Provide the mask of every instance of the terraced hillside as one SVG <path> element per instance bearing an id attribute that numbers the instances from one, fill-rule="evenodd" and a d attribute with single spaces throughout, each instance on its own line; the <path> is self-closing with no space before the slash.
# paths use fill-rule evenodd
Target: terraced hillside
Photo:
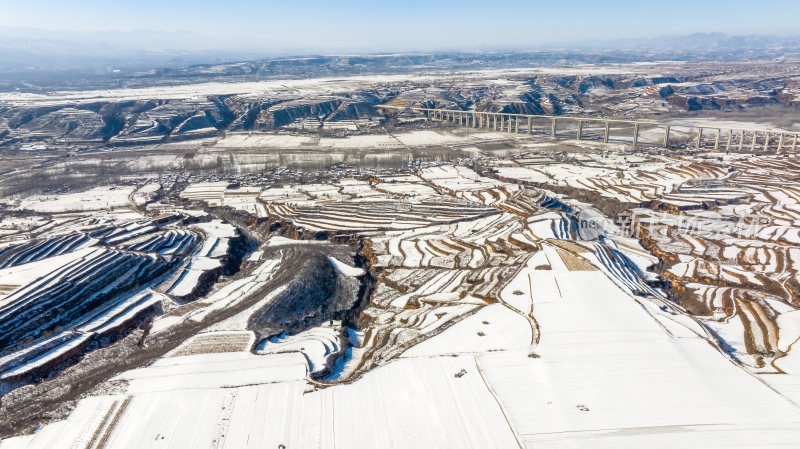
<path id="1" fill-rule="evenodd" d="M 798 232 L 798 193 L 795 184 L 800 166 L 795 155 L 756 156 L 720 153 L 694 157 L 670 158 L 628 154 L 626 161 L 636 165 L 627 168 L 619 164 L 619 158 L 589 156 L 587 170 L 581 172 L 582 167 L 565 167 L 559 164 L 528 165 L 528 159 L 520 158 L 515 165 L 498 167 L 492 170 L 504 179 L 543 185 L 551 184 L 589 193 L 587 200 L 607 198 L 631 207 L 617 219 L 661 261 L 655 270 L 672 284 L 669 294 L 695 315 L 724 345 L 732 357 L 759 373 L 796 372 L 798 363 L 790 350 L 799 337 L 794 318 L 798 308 L 797 260 L 800 255 Z"/>
<path id="2" fill-rule="evenodd" d="M 556 445 L 634 447 L 657 440 L 662 447 L 727 445 L 731 437 L 744 446 L 771 445 L 799 438 L 795 358 L 791 348 L 795 333 L 793 190 L 794 157 L 695 156 L 666 157 L 655 154 L 582 153 L 577 166 L 571 157 L 529 154 L 510 159 L 485 159 L 466 164 L 430 164 L 409 172 L 309 184 L 275 184 L 265 187 L 208 182 L 192 183 L 179 194 L 181 207 L 204 208 L 241 219 L 260 241 L 238 275 L 215 286 L 208 295 L 156 317 L 143 339 L 145 351 L 158 350 L 151 363 L 118 373 L 96 394 L 81 401 L 66 420 L 50 424 L 35 434 L 8 440 L 16 447 L 63 447 L 63 441 L 89 446 L 137 447 L 166 439 L 177 446 L 248 447 L 265 444 L 274 446 L 429 447 L 535 447 Z M 120 241 L 127 252 L 172 251 L 190 237 L 176 229 Z M 62 255 L 80 251 L 82 238 L 71 233 L 49 246 L 33 242 L 3 261 L 21 260 L 40 250 Z M 207 236 L 191 260 L 213 257 L 217 246 Z M 208 236 L 218 224 L 187 228 Z M 180 412 L 189 403 L 198 414 Z M 753 221 L 756 210 L 769 221 Z M 623 211 L 614 218 L 601 210 Z"/>
<path id="3" fill-rule="evenodd" d="M 303 239 L 359 239 L 377 282 L 366 307 L 350 325 L 350 346 L 329 379 L 338 382 L 356 377 L 399 356 L 409 348 L 427 340 L 486 307 L 499 304 L 527 319 L 531 330 L 531 344 L 540 338 L 532 306 L 535 301 L 532 286 L 544 297 L 559 297 L 560 286 L 551 273 L 555 266 L 571 271 L 601 271 L 628 293 L 647 298 L 674 309 L 662 291 L 650 287 L 658 284 L 655 275 L 642 270 L 657 261 L 632 238 L 605 239 L 605 233 L 585 227 L 579 206 L 567 204 L 557 195 L 514 183 L 480 175 L 465 166 L 443 165 L 421 169 L 415 174 L 375 177 L 362 181 L 347 179 L 328 184 L 267 187 L 259 193 L 251 188 L 232 188 L 202 184 L 185 189 L 184 197 L 253 212 L 272 223 L 270 230 Z M 682 167 L 690 162 L 671 158 L 661 162 L 675 178 L 668 183 L 672 189 L 694 174 L 723 173 L 708 165 L 694 171 Z M 339 349 L 328 354 L 338 357 Z"/>
<path id="4" fill-rule="evenodd" d="M 15 388 L 33 380 L 52 376 L 75 363 L 88 351 L 107 346 L 143 323 L 181 303 L 202 295 L 231 261 L 236 259 L 229 248 L 240 238 L 234 227 L 218 220 L 192 219 L 178 212 L 149 217 L 128 210 L 95 214 L 76 211 L 60 213 L 20 212 L 2 219 L 4 230 L 0 247 L 0 365 L 0 378 L 5 388 Z"/>
<path id="5" fill-rule="evenodd" d="M 679 116 L 700 111 L 732 113 L 767 111 L 767 116 L 781 117 L 774 109 L 798 107 L 798 83 L 794 73 L 796 62 L 783 61 L 772 64 L 726 63 L 645 64 L 590 65 L 558 71 L 546 68 L 512 69 L 502 74 L 476 66 L 472 71 L 444 76 L 417 75 L 279 80 L 265 80 L 263 75 L 244 83 L 214 83 L 214 77 L 224 77 L 226 72 L 213 72 L 205 83 L 156 85 L 152 79 L 129 79 L 127 83 L 146 83 L 138 88 L 117 89 L 110 96 L 107 90 L 65 91 L 57 93 L 7 92 L 0 94 L 0 148 L 12 150 L 30 144 L 100 147 L 150 146 L 174 142 L 226 139 L 227 134 L 260 132 L 305 133 L 326 136 L 361 135 L 419 126 L 424 120 L 421 114 L 386 115 L 375 106 L 388 103 L 471 111 L 523 114 L 570 115 L 642 118 L 643 114 Z M 243 144 L 235 135 L 225 144 L 235 146 Z M 491 57 L 483 54 L 477 60 Z"/>

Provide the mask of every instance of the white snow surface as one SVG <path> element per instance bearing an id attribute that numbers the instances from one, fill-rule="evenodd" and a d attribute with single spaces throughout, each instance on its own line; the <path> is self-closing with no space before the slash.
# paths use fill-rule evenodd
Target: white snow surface
<path id="1" fill-rule="evenodd" d="M 348 276 L 357 277 L 365 274 L 365 270 L 361 268 L 351 266 L 331 256 L 327 256 L 333 266 L 341 273 Z"/>
<path id="2" fill-rule="evenodd" d="M 354 382 L 317 390 L 307 383 L 307 350 L 321 357 L 331 349 L 305 347 L 299 338 L 283 351 L 259 355 L 244 352 L 173 357 L 118 376 L 130 382 L 127 393 L 132 399 L 107 437 L 111 448 L 161 447 L 167 441 L 171 447 L 300 447 L 397 448 L 417 447 L 502 448 L 580 448 L 770 447 L 800 440 L 800 409 L 775 389 L 738 367 L 707 342 L 702 330 L 689 318 L 662 310 L 656 301 L 628 295 L 602 271 L 568 271 L 545 251 L 553 269 L 547 275 L 557 278 L 561 298 L 537 303 L 536 282 L 533 278 L 533 322 L 502 304 L 490 305 Z M 91 397 L 82 401 L 66 421 L 47 426 L 36 434 L 2 443 L 4 447 L 68 447 L 94 433 L 108 402 Z M 55 440 L 53 429 L 71 429 Z M 534 329 L 538 329 L 540 341 L 533 341 Z"/>

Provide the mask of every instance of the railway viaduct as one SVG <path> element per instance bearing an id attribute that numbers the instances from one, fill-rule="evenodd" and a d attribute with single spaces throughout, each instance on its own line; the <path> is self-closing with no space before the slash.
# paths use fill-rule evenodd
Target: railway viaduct
<path id="1" fill-rule="evenodd" d="M 668 148 L 676 145 L 670 138 L 671 128 L 679 128 L 689 135 L 695 136 L 690 142 L 681 142 L 681 146 L 693 143 L 696 148 L 712 148 L 716 150 L 758 150 L 795 151 L 798 143 L 798 132 L 782 130 L 733 128 L 707 125 L 672 123 L 638 120 L 627 120 L 590 117 L 535 115 L 428 108 L 390 105 L 380 105 L 379 108 L 399 110 L 412 109 L 421 113 L 430 119 L 443 121 L 469 127 L 519 134 L 530 134 L 548 135 L 553 139 L 601 140 L 607 144 L 612 138 L 612 132 L 627 134 L 622 141 L 619 136 L 614 136 L 613 141 L 631 143 L 634 148 L 643 144 L 640 140 L 640 132 L 642 128 L 661 130 L 659 142 L 646 145 L 658 145 Z M 559 124 L 566 124 L 572 126 L 559 132 Z"/>

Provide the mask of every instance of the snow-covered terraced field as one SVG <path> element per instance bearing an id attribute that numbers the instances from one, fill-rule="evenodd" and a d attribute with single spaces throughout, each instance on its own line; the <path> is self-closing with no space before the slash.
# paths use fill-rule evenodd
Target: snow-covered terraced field
<path id="1" fill-rule="evenodd" d="M 675 290 L 684 303 L 727 345 L 733 357 L 760 373 L 797 373 L 797 355 L 791 351 L 791 343 L 800 338 L 794 318 L 798 309 L 800 242 L 797 238 L 799 201 L 793 182 L 800 168 L 795 159 L 764 156 L 730 160 L 731 174 L 725 182 L 691 186 L 680 190 L 691 194 L 695 202 L 702 201 L 713 206 L 677 215 L 645 209 L 634 209 L 632 217 L 642 231 L 645 244 L 668 263 L 663 275 L 676 285 Z M 732 190 L 736 191 L 736 196 L 728 195 Z"/>
<path id="2" fill-rule="evenodd" d="M 800 438 L 800 409 L 776 391 L 728 361 L 722 350 L 708 344 L 707 330 L 662 298 L 637 298 L 614 281 L 605 270 L 571 271 L 554 247 L 535 254 L 550 263 L 547 274 L 558 279 L 560 296 L 547 300 L 536 291 L 530 304 L 534 324 L 528 315 L 499 302 L 479 308 L 477 312 L 407 350 L 391 362 L 376 367 L 355 381 L 321 388 L 306 381 L 309 352 L 333 350 L 333 334 L 324 328 L 269 341 L 257 355 L 245 352 L 205 353 L 164 358 L 148 367 L 120 374 L 127 384 L 124 392 L 84 399 L 66 421 L 48 425 L 33 435 L 3 441 L 0 448 L 47 448 L 96 441 L 122 448 L 161 446 L 235 448 L 260 447 L 453 447 L 599 447 L 770 447 Z M 303 341 L 319 341 L 320 347 L 294 348 Z"/>
<path id="3" fill-rule="evenodd" d="M 602 158 L 583 160 L 578 164 L 566 164 L 526 165 L 523 160 L 516 166 L 505 166 L 496 168 L 497 173 L 501 179 L 513 182 L 519 181 L 538 185 L 551 184 L 596 192 L 601 196 L 628 203 L 636 203 L 657 200 L 663 203 L 680 207 L 700 204 L 695 195 L 673 194 L 676 187 L 692 180 L 711 180 L 723 178 L 727 175 L 727 170 L 712 163 L 660 156 L 633 163 L 620 164 L 613 160 L 607 160 Z M 725 193 L 726 197 L 739 197 L 734 191 Z M 581 159 L 588 157 L 582 154 L 574 157 Z M 632 156 L 631 163 L 636 159 Z"/>
<path id="4" fill-rule="evenodd" d="M 794 248 L 800 191 L 790 186 L 798 164 L 791 158 L 766 158 L 763 166 L 751 160 L 588 154 L 576 166 L 557 162 L 512 166 L 509 160 L 471 168 L 456 164 L 427 165 L 410 174 L 307 184 L 232 188 L 225 182 L 190 184 L 181 197 L 239 210 L 261 219 L 250 229 L 264 239 L 237 274 L 190 304 L 173 305 L 148 326 L 148 338 L 166 339 L 178 328 L 192 328 L 176 347 L 149 364 L 115 375 L 116 389 L 80 401 L 70 417 L 29 435 L 0 442 L 0 449 L 27 447 L 355 447 L 598 447 L 771 447 L 800 440 L 800 364 L 791 348 L 800 338 L 796 293 L 800 249 Z M 140 308 L 170 301 L 199 282 L 192 270 L 215 270 L 238 232 L 220 219 L 174 229 L 142 219 L 117 225 L 102 224 L 98 230 L 0 248 L 0 273 L 63 258 L 108 257 L 110 252 L 179 263 L 161 289 L 130 297 L 72 332 L 41 341 L 34 351 L 45 361 L 53 348 L 70 348 Z M 276 324 L 269 310 L 292 314 L 296 296 L 314 297 L 321 287 L 293 280 L 311 260 L 328 285 L 352 285 L 368 299 L 353 309 Z M 586 203 L 529 185 L 539 183 L 590 192 L 586 197 L 639 205 L 618 217 L 607 217 Z M 354 253 L 332 248 L 331 240 L 348 242 Z M 18 298 L 0 289 L 0 302 Z M 639 234 L 625 235 L 624 226 L 631 225 Z"/>
<path id="5" fill-rule="evenodd" d="M 800 366 L 792 345 L 799 339 L 797 316 L 800 282 L 798 271 L 800 256 L 800 192 L 794 184 L 800 168 L 796 155 L 760 156 L 713 154 L 703 156 L 674 157 L 627 155 L 625 164 L 620 164 L 619 156 L 578 155 L 580 162 L 567 164 L 552 160 L 545 164 L 526 165 L 521 158 L 516 167 L 505 164 L 494 169 L 500 179 L 547 185 L 565 186 L 622 202 L 638 204 L 622 221 L 662 263 L 658 273 L 673 284 L 669 294 L 694 315 L 736 362 L 780 386 L 782 394 L 797 400 L 794 376 Z M 641 297 L 660 294 L 640 281 L 652 275 L 643 272 L 637 273 L 624 250 L 610 244 L 596 246 L 589 260 L 598 264 L 622 286 Z M 574 238 L 574 232 L 567 226 L 552 227 L 534 217 L 528 225 L 535 237 Z"/>
<path id="6" fill-rule="evenodd" d="M 106 214 L 85 215 L 78 213 L 48 215 L 49 224 L 27 231 L 28 240 L 15 240 L 11 233 L 0 246 L 0 319 L 0 379 L 14 382 L 44 375 L 55 366 L 73 363 L 85 349 L 101 347 L 143 320 L 148 320 L 173 304 L 173 299 L 159 292 L 172 289 L 157 287 L 173 277 L 187 278 L 180 273 L 190 269 L 199 276 L 220 265 L 218 258 L 227 254 L 228 239 L 236 235 L 231 225 L 213 222 L 197 224 L 195 230 L 180 227 L 181 215 L 165 215 L 152 220 L 129 212 L 122 211 Z M 181 297 L 191 293 L 195 287 L 181 281 Z M 201 264 L 202 260 L 214 260 L 213 264 Z M 209 240 L 213 243 L 200 255 Z"/>

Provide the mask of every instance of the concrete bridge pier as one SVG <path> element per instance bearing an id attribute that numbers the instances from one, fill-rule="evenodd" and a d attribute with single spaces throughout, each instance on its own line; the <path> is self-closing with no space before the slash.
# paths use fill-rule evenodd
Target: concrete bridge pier
<path id="1" fill-rule="evenodd" d="M 471 110 L 452 110 L 432 108 L 413 108 L 429 119 L 453 123 L 451 124 L 477 128 L 492 129 L 496 131 L 520 134 L 520 128 L 524 128 L 523 133 L 533 134 L 533 119 L 551 119 L 550 133 L 552 140 L 558 140 L 558 116 L 533 115 L 525 114 L 486 112 Z M 723 136 L 723 127 L 679 125 L 696 133 L 696 144 L 698 149 L 703 148 L 705 136 L 709 148 L 711 147 L 710 136 L 703 135 L 707 130 L 716 132 L 713 138 L 713 148 L 718 151 L 722 150 L 722 144 L 727 152 L 736 148 L 741 152 L 745 147 L 745 143 L 749 133 L 751 139 L 748 144 L 751 151 L 762 148 L 766 150 L 772 150 L 772 139 L 775 139 L 777 153 L 785 151 L 796 151 L 800 133 L 781 130 L 753 130 L 729 128 Z M 588 117 L 564 117 L 577 124 L 575 140 L 584 140 L 584 127 L 587 122 L 604 122 L 603 143 L 609 143 L 611 136 L 611 122 L 617 123 L 621 126 L 633 125 L 633 147 L 637 149 L 641 125 L 660 127 L 664 128 L 663 144 L 666 149 L 670 147 L 671 124 L 647 121 L 599 119 Z M 759 142 L 759 133 L 764 133 L 764 143 Z M 392 106 L 383 106 L 390 109 L 406 109 Z M 567 139 L 572 138 L 566 135 Z"/>

